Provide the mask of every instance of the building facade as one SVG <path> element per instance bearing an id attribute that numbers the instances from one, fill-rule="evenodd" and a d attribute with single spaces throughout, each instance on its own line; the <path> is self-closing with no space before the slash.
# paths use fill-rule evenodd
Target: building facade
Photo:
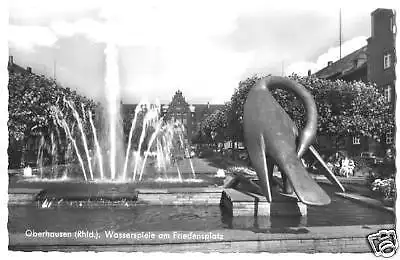
<path id="1" fill-rule="evenodd" d="M 388 102 L 390 102 L 393 109 L 395 104 L 395 84 L 396 80 L 395 69 L 396 62 L 395 49 L 396 23 L 395 25 L 395 12 L 390 9 L 383 9 L 379 8 L 371 13 L 371 35 L 367 40 L 367 44 L 361 48 L 335 62 L 328 62 L 327 66 L 314 74 L 313 76 L 324 79 L 331 80 L 337 80 L 370 82 L 375 83 L 377 87 L 385 96 Z M 335 147 L 335 142 L 337 149 L 345 149 L 349 151 L 353 154 L 358 154 L 363 151 L 373 151 L 382 154 L 385 149 L 391 147 L 394 143 L 394 134 L 391 130 L 383 136 L 381 142 L 377 142 L 371 138 L 354 136 L 341 140 L 330 140 L 336 137 L 322 137 L 320 141 L 320 146 L 331 147 Z"/>
<path id="2" fill-rule="evenodd" d="M 394 104 L 395 100 L 395 82 L 396 78 L 395 71 L 396 58 L 395 51 L 395 36 L 396 32 L 395 17 L 394 11 L 389 9 L 378 9 L 371 13 L 371 36 L 367 39 L 368 45 L 367 49 L 368 57 L 368 70 L 367 77 L 370 82 L 376 83 L 379 88 L 383 90 L 388 100 Z"/>
<path id="3" fill-rule="evenodd" d="M 175 92 L 175 93 L 171 100 L 168 104 L 161 104 L 160 116 L 167 120 L 179 121 L 184 126 L 185 132 L 185 142 L 191 144 L 192 139 L 195 135 L 200 129 L 202 121 L 209 115 L 222 108 L 225 105 L 205 104 L 189 104 L 186 100 L 182 92 L 179 90 Z M 130 114 L 134 114 L 135 109 L 138 104 L 122 104 L 122 113 L 125 115 Z M 144 104 L 142 109 L 147 109 Z"/>
<path id="4" fill-rule="evenodd" d="M 315 73 L 313 75 L 319 78 L 330 80 L 334 80 L 341 79 L 347 81 L 355 81 L 371 82 L 376 84 L 378 88 L 382 90 L 388 100 L 394 104 L 396 75 L 395 74 L 396 55 L 395 54 L 395 39 L 396 33 L 395 14 L 393 10 L 387 9 L 376 9 L 371 15 L 371 35 L 367 40 L 367 44 L 361 48 L 335 62 L 329 61 L 326 67 Z"/>

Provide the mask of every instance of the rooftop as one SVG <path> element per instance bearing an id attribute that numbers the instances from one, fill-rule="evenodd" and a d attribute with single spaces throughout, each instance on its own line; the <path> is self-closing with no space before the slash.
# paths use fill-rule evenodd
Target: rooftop
<path id="1" fill-rule="evenodd" d="M 367 65 L 367 46 L 364 46 L 339 60 L 331 64 L 317 72 L 313 75 L 319 78 L 326 79 L 335 79 L 343 77 L 360 69 Z"/>

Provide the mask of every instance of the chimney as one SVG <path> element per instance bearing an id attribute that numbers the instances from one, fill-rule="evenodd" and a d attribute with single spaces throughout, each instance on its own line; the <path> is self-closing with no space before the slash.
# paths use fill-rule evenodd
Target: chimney
<path id="1" fill-rule="evenodd" d="M 28 73 L 30 73 L 31 75 L 32 71 L 32 68 L 31 67 L 27 67 L 27 69 L 26 69 Z"/>
<path id="2" fill-rule="evenodd" d="M 333 63 L 333 61 L 328 61 L 327 67 L 328 65 L 328 67 L 332 65 Z"/>
<path id="3" fill-rule="evenodd" d="M 14 64 L 13 57 L 14 56 L 9 56 L 9 64 L 12 65 Z"/>
<path id="4" fill-rule="evenodd" d="M 308 75 L 310 78 L 311 74 L 311 70 L 308 70 Z"/>

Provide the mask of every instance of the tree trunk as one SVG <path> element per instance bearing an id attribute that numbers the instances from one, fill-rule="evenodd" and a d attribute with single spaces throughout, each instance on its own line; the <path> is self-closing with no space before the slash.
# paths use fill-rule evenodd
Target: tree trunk
<path id="1" fill-rule="evenodd" d="M 20 167 L 23 168 L 27 165 L 24 164 L 26 164 L 26 160 L 27 148 L 27 140 L 24 138 L 21 142 L 21 148 L 22 146 L 21 154 Z"/>
<path id="2" fill-rule="evenodd" d="M 237 142 L 233 141 L 232 144 L 232 160 L 235 160 L 235 143 Z"/>

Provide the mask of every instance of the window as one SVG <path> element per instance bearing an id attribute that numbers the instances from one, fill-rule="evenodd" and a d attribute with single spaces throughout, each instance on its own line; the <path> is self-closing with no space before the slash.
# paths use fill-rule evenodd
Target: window
<path id="1" fill-rule="evenodd" d="M 396 33 L 396 25 L 394 19 L 395 19 L 393 15 L 391 18 L 390 16 L 390 30 L 392 33 Z"/>
<path id="2" fill-rule="evenodd" d="M 374 27 L 375 22 L 374 21 L 374 16 L 372 16 L 371 19 L 371 37 L 374 37 L 375 32 Z"/>
<path id="3" fill-rule="evenodd" d="M 392 54 L 388 53 L 384 55 L 384 69 L 390 68 L 391 66 L 391 55 Z"/>
<path id="4" fill-rule="evenodd" d="M 360 144 L 360 138 L 358 137 L 353 137 L 353 144 Z"/>
<path id="5" fill-rule="evenodd" d="M 385 89 L 384 90 L 384 95 L 387 102 L 391 102 L 392 98 L 392 87 L 391 85 L 387 85 Z"/>
<path id="6" fill-rule="evenodd" d="M 390 131 L 386 133 L 386 144 L 392 144 L 393 142 L 393 135 L 392 131 Z"/>
<path id="7" fill-rule="evenodd" d="M 393 31 L 393 17 L 390 17 L 390 29 L 392 33 Z"/>

